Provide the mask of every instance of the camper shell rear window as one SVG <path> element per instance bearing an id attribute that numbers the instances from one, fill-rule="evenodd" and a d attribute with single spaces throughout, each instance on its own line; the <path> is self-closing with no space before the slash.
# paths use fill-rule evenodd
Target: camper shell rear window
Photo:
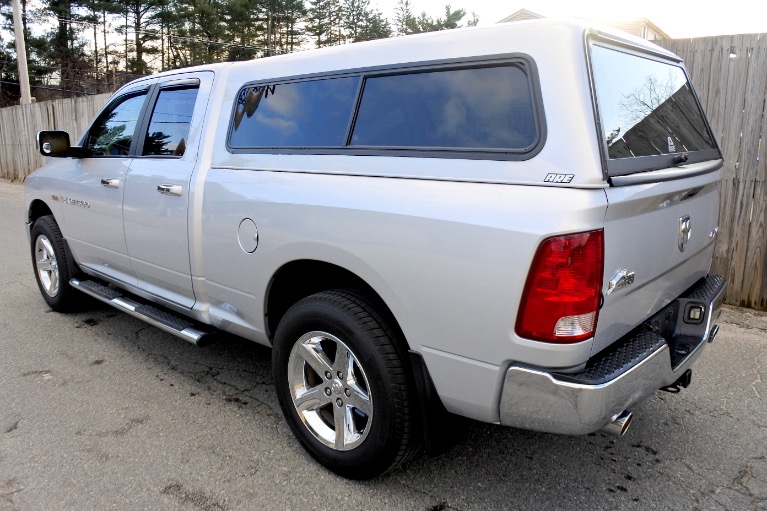
<path id="1" fill-rule="evenodd" d="M 228 137 L 228 150 L 237 153 L 262 152 L 332 154 L 409 155 L 504 159 L 529 159 L 539 151 L 545 138 L 545 127 L 535 66 L 529 58 L 517 56 L 494 61 L 426 65 L 403 69 L 372 69 L 317 76 L 249 83 L 239 90 Z"/>
<path id="2" fill-rule="evenodd" d="M 683 67 L 678 63 L 624 49 L 593 42 L 590 46 L 590 55 L 595 97 L 599 120 L 602 148 L 609 176 L 617 176 L 716 159 L 721 157 L 703 112 Z"/>

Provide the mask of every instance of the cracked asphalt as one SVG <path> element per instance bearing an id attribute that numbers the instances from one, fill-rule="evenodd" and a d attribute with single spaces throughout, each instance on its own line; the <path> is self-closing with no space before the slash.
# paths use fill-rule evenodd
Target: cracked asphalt
<path id="1" fill-rule="evenodd" d="M 471 422 L 466 439 L 441 456 L 420 458 L 396 472 L 365 483 L 344 480 L 317 466 L 302 450 L 284 423 L 273 391 L 269 350 L 227 335 L 200 349 L 106 306 L 95 305 L 88 312 L 66 315 L 51 312 L 40 296 L 34 280 L 23 222 L 23 191 L 20 184 L 0 182 L 0 510 L 157 510 L 338 509 L 469 510 L 646 509 L 767 510 L 767 314 L 736 308 L 725 309 L 719 335 L 695 366 L 692 386 L 676 395 L 659 392 L 636 408 L 632 429 L 621 439 L 601 434 L 571 438 Z"/>

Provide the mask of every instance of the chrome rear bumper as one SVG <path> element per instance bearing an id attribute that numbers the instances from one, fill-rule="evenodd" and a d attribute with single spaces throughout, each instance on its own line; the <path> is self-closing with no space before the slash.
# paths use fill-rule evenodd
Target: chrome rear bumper
<path id="1" fill-rule="evenodd" d="M 585 434 L 600 430 L 620 413 L 649 396 L 662 387 L 674 384 L 691 366 L 715 334 L 726 282 L 721 276 L 709 275 L 697 283 L 679 298 L 609 349 L 590 360 L 584 371 L 574 374 L 565 374 L 534 367 L 513 365 L 506 371 L 500 404 L 500 420 L 503 425 L 564 434 Z M 704 306 L 703 316 L 693 325 L 687 323 L 683 317 L 691 306 Z"/>

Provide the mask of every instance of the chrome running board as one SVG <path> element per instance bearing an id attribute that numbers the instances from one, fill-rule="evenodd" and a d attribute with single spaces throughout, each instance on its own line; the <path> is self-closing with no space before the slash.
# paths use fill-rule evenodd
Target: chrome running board
<path id="1" fill-rule="evenodd" d="M 140 302 L 138 298 L 131 296 L 130 298 L 124 295 L 122 290 L 107 286 L 95 280 L 81 280 L 73 277 L 69 284 L 74 288 L 90 296 L 149 324 L 198 346 L 202 344 L 204 338 L 215 331 L 213 328 L 147 303 Z"/>

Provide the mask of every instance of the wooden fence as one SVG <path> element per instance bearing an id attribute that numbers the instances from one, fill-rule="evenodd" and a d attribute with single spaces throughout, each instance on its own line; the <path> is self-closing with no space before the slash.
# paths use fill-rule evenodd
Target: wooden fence
<path id="1" fill-rule="evenodd" d="M 76 143 L 77 139 L 85 130 L 92 119 L 109 98 L 110 93 L 90 96 L 62 99 L 26 105 L 8 107 L 0 109 L 0 178 L 19 181 L 43 164 L 43 158 L 37 150 L 35 141 L 37 132 L 41 130 L 59 129 L 69 132 L 72 143 Z"/>
<path id="2" fill-rule="evenodd" d="M 767 121 L 764 116 L 767 96 L 767 34 L 749 34 L 678 40 L 665 40 L 658 43 L 684 59 L 695 87 L 724 155 L 724 165 L 718 241 L 716 246 L 713 271 L 727 277 L 729 283 L 725 302 L 767 311 L 767 187 L 765 183 L 767 168 L 765 151 L 767 144 Z"/>

